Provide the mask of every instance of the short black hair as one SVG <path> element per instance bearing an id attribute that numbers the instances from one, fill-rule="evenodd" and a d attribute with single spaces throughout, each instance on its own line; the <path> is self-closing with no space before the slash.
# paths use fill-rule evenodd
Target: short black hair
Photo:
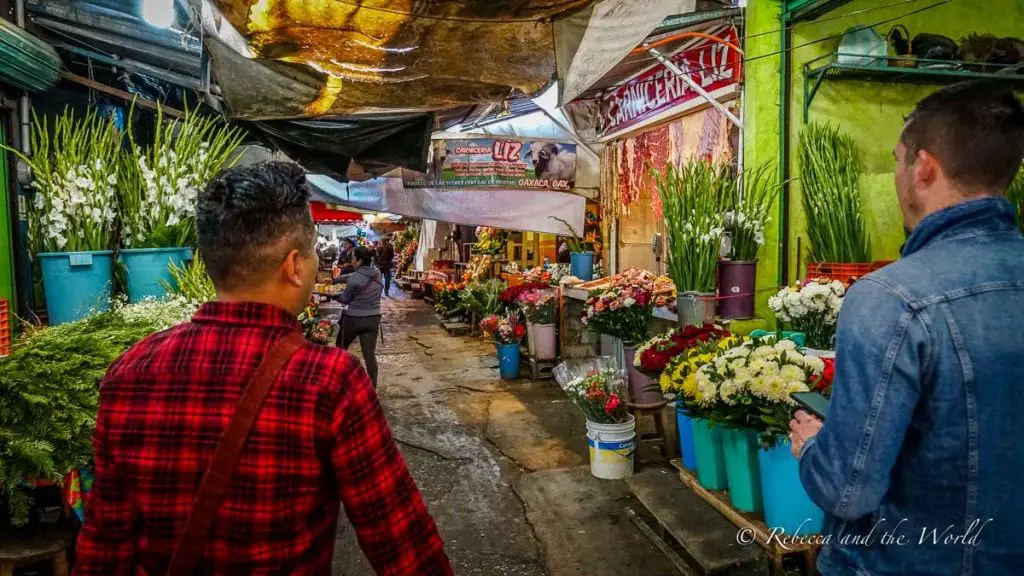
<path id="1" fill-rule="evenodd" d="M 197 223 L 199 249 L 212 280 L 218 288 L 230 290 L 263 280 L 278 267 L 291 250 L 312 255 L 316 231 L 309 207 L 311 191 L 303 170 L 298 164 L 274 161 L 224 170 L 213 179 L 198 198 Z"/>
<path id="2" fill-rule="evenodd" d="M 345 243 L 351 244 L 353 248 L 358 244 L 352 239 L 350 238 L 344 238 L 342 241 L 343 245 Z"/>
<path id="3" fill-rule="evenodd" d="M 987 82 L 965 82 L 944 88 L 923 99 L 907 119 L 901 139 L 907 150 L 908 158 L 916 157 L 920 150 L 925 150 L 936 157 L 946 174 L 952 181 L 969 188 L 982 188 L 1004 193 L 1020 168 L 1024 154 L 1024 108 L 1011 90 Z"/>
<path id="4" fill-rule="evenodd" d="M 374 255 L 373 251 L 366 247 L 357 247 L 354 252 L 354 257 L 360 261 L 361 265 L 368 266 L 372 264 L 375 255 Z"/>

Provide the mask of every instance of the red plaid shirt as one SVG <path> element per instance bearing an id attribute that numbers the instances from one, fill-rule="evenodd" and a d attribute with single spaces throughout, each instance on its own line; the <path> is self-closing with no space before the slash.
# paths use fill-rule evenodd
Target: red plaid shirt
<path id="1" fill-rule="evenodd" d="M 452 573 L 439 534 L 397 448 L 370 381 L 357 360 L 339 349 L 307 344 L 296 354 L 276 381 L 248 437 L 231 489 L 207 539 L 205 557 L 195 573 L 240 574 L 330 574 L 340 503 L 344 505 L 366 555 L 379 575 L 446 575 Z M 139 567 L 152 576 L 165 573 L 201 480 L 223 430 L 232 417 L 238 396 L 272 342 L 298 327 L 295 317 L 273 306 L 250 303 L 207 303 L 190 322 L 147 338 L 113 364 L 102 384 L 95 438 L 95 479 L 77 549 L 76 574 L 131 574 Z"/>

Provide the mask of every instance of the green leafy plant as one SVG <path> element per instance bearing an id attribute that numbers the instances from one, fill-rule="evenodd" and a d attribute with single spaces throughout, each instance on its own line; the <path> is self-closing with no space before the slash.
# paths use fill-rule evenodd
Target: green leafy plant
<path id="1" fill-rule="evenodd" d="M 94 110 L 79 118 L 71 108 L 66 108 L 54 123 L 52 133 L 47 119 L 34 114 L 30 138 L 33 154 L 29 158 L 16 149 L 6 146 L 1 147 L 25 161 L 32 170 L 34 197 L 28 207 L 29 241 L 33 253 L 50 252 L 98 251 L 111 249 L 114 230 L 117 180 L 114 175 L 121 153 L 122 136 L 118 131 L 112 117 L 102 117 Z"/>
<path id="2" fill-rule="evenodd" d="M 184 264 L 180 267 L 173 262 L 168 266 L 173 282 L 160 281 L 168 293 L 179 295 L 188 300 L 199 304 L 216 299 L 216 289 L 200 256 L 197 253 L 192 261 Z"/>
<path id="3" fill-rule="evenodd" d="M 1012 182 L 1007 193 L 1007 198 L 1016 206 L 1017 220 L 1022 232 L 1024 232 L 1024 170 L 1021 170 Z"/>
<path id="4" fill-rule="evenodd" d="M 870 243 L 864 221 L 859 186 L 859 151 L 853 138 L 841 132 L 838 127 L 813 123 L 806 126 L 801 134 L 798 156 L 801 174 L 803 207 L 807 221 L 807 232 L 811 245 L 811 260 L 817 262 L 850 263 L 870 262 Z"/>
<path id="5" fill-rule="evenodd" d="M 162 301 L 148 300 L 132 305 L 123 305 L 77 322 L 32 330 L 17 343 L 9 356 L 0 360 L 0 490 L 7 494 L 12 517 L 17 521 L 25 520 L 31 498 L 23 483 L 35 480 L 59 481 L 66 472 L 90 464 L 92 456 L 91 438 L 95 426 L 99 383 L 112 362 L 131 346 L 150 334 L 188 320 L 195 311 L 195 306 L 178 297 Z"/>
<path id="6" fill-rule="evenodd" d="M 238 128 L 226 126 L 219 118 L 200 114 L 198 106 L 187 110 L 182 118 L 165 122 L 161 107 L 157 112 L 157 128 L 152 145 L 141 147 L 129 130 L 130 149 L 122 158 L 118 171 L 123 244 L 127 248 L 153 248 L 191 246 L 195 244 L 195 212 L 198 193 L 229 161 L 243 141 L 243 132 Z"/>
<path id="7" fill-rule="evenodd" d="M 505 308 L 500 298 L 506 286 L 504 282 L 496 279 L 486 281 L 468 284 L 460 294 L 463 307 L 481 318 L 493 314 L 501 314 Z"/>
<path id="8" fill-rule="evenodd" d="M 723 225 L 729 233 L 731 241 L 731 258 L 736 261 L 754 261 L 764 241 L 764 228 L 770 220 L 769 214 L 779 187 L 776 171 L 770 164 L 765 164 L 757 168 L 748 170 L 743 173 L 741 182 L 732 187 L 731 197 L 727 199 Z"/>
<path id="9" fill-rule="evenodd" d="M 721 246 L 723 208 L 734 194 L 734 182 L 731 176 L 731 167 L 724 163 L 717 164 L 707 160 L 697 160 L 680 168 L 670 163 L 663 174 L 652 168 L 652 174 L 662 201 L 668 236 L 667 257 L 669 274 L 679 292 L 691 292 L 706 293 L 715 291 L 717 278 L 717 262 Z"/>
<path id="10" fill-rule="evenodd" d="M 553 216 L 548 217 L 564 225 L 571 235 L 567 237 L 567 243 L 571 253 L 582 253 L 592 250 L 593 246 L 593 242 L 581 238 L 574 227 L 567 221 L 561 218 Z"/>

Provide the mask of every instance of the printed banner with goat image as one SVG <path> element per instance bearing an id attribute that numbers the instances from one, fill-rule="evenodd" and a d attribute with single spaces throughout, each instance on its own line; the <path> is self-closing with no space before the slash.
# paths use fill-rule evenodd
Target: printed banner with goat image
<path id="1" fill-rule="evenodd" d="M 469 139 L 434 140 L 431 145 L 427 174 L 403 169 L 404 186 L 408 188 L 428 188 L 447 187 L 470 188 L 508 188 L 568 191 L 574 189 L 576 176 L 577 150 L 576 144 L 547 141 L 504 138 L 475 138 Z"/>

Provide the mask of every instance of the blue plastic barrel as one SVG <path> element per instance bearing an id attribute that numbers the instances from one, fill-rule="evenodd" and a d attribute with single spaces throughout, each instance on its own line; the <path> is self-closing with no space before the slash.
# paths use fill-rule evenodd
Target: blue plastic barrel
<path id="1" fill-rule="evenodd" d="M 786 440 L 778 443 L 775 448 L 768 450 L 761 449 L 758 454 L 760 466 L 763 503 L 765 522 L 769 529 L 781 529 L 788 535 L 798 534 L 805 535 L 820 533 L 823 525 L 823 513 L 811 500 L 803 488 L 799 476 L 799 463 L 791 453 L 790 443 Z"/>
<path id="2" fill-rule="evenodd" d="M 686 413 L 681 401 L 677 401 L 677 427 L 679 435 L 682 460 L 683 467 L 691 471 L 696 471 L 697 466 L 694 442 L 693 430 L 691 426 L 691 419 Z"/>
<path id="3" fill-rule="evenodd" d="M 163 298 L 168 294 L 163 282 L 174 285 L 173 279 L 168 268 L 172 263 L 179 268 L 192 257 L 191 248 L 174 248 L 126 249 L 121 251 L 121 259 L 125 266 L 127 277 L 127 289 L 129 301 L 133 303 L 140 301 L 147 297 Z"/>
<path id="4" fill-rule="evenodd" d="M 709 490 L 727 490 L 727 474 L 724 455 L 722 427 L 713 425 L 706 419 L 691 419 L 694 440 L 698 480 L 703 487 Z"/>
<path id="5" fill-rule="evenodd" d="M 571 275 L 585 281 L 589 281 L 593 279 L 594 256 L 593 252 L 584 252 L 580 253 L 571 253 Z"/>
<path id="6" fill-rule="evenodd" d="M 497 352 L 499 360 L 499 368 L 501 378 L 506 380 L 519 378 L 520 368 L 520 348 L 518 343 L 513 344 L 501 344 L 497 345 Z"/>
<path id="7" fill-rule="evenodd" d="M 49 324 L 54 325 L 73 322 L 86 317 L 93 313 L 105 311 L 110 308 L 112 281 L 113 257 L 111 251 L 97 251 L 93 252 L 43 253 L 37 254 L 41 267 Z"/>

